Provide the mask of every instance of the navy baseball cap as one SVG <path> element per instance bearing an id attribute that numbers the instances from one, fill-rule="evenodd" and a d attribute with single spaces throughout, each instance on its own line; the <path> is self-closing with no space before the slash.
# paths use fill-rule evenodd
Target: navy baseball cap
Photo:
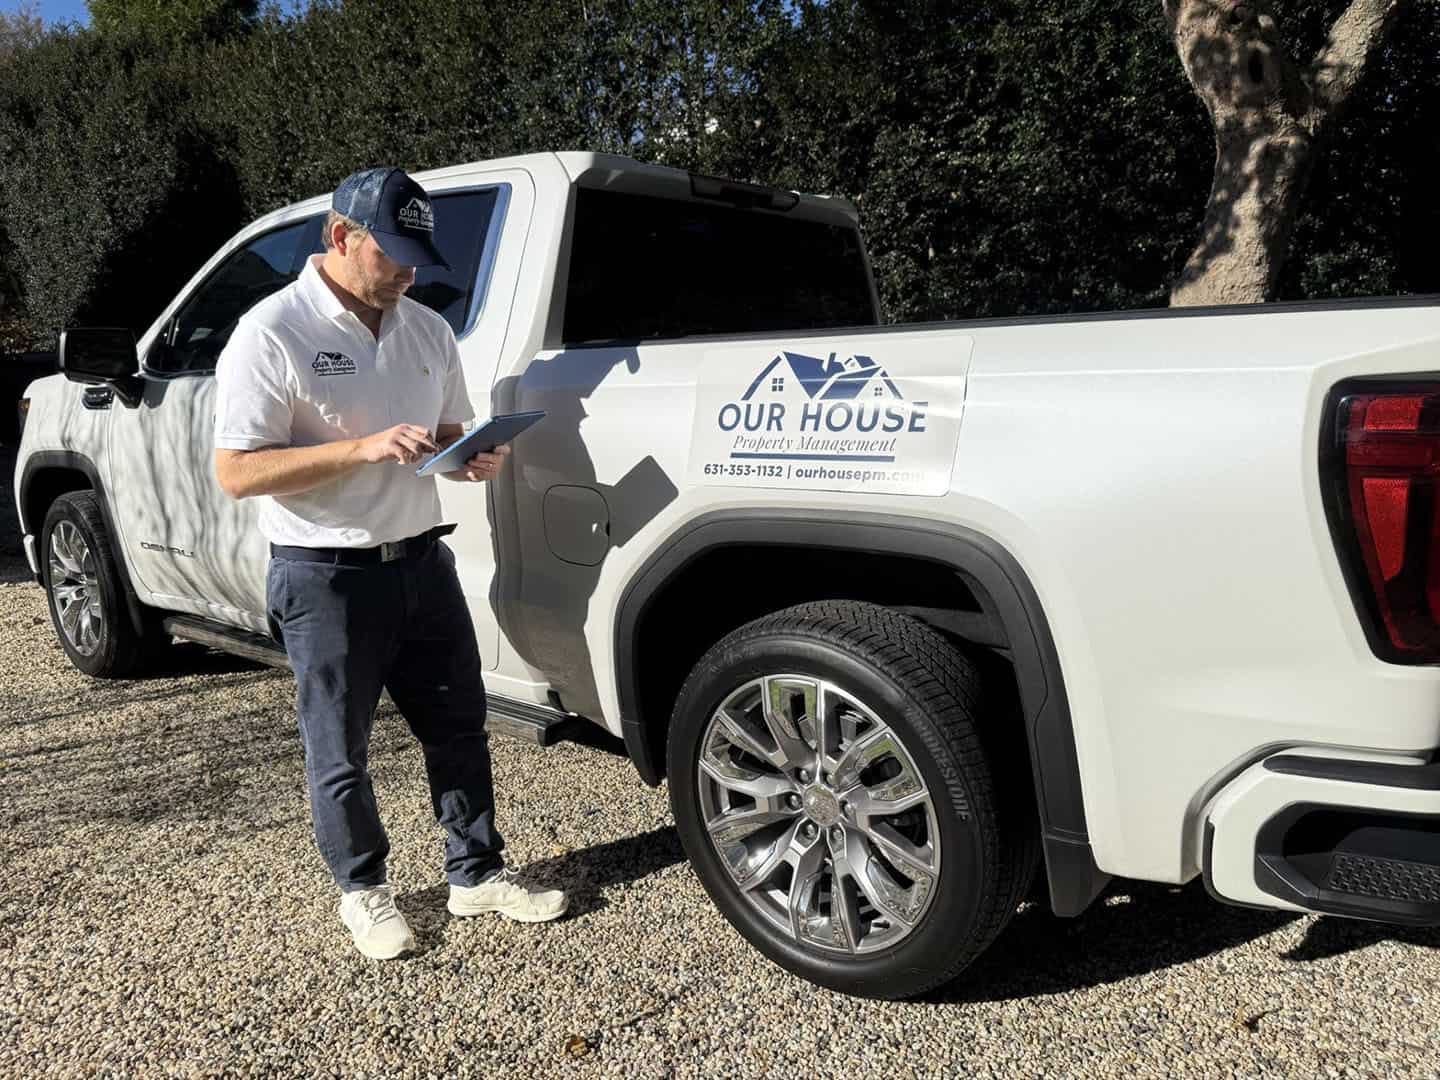
<path id="1" fill-rule="evenodd" d="M 379 167 L 354 172 L 335 189 L 331 209 L 368 228 L 387 257 L 402 265 L 416 267 L 437 265 L 450 268 L 434 241 L 434 218 L 431 200 L 422 187 L 399 168 Z"/>

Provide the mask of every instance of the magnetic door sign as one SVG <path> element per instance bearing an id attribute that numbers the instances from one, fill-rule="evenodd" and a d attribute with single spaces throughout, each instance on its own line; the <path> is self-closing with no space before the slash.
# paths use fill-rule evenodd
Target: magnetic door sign
<path id="1" fill-rule="evenodd" d="M 949 491 L 972 347 L 971 338 L 928 332 L 917 334 L 878 334 L 852 338 L 807 339 L 796 343 L 728 347 L 707 352 L 700 369 L 688 477 L 691 483 L 937 496 Z"/>

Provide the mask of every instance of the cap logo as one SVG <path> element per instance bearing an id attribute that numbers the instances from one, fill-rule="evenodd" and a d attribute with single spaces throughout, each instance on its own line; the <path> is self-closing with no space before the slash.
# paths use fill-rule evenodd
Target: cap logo
<path id="1" fill-rule="evenodd" d="M 434 225 L 432 208 L 429 203 L 417 197 L 412 197 L 408 203 L 399 210 L 398 217 L 399 224 L 407 228 L 421 230 L 433 233 Z"/>

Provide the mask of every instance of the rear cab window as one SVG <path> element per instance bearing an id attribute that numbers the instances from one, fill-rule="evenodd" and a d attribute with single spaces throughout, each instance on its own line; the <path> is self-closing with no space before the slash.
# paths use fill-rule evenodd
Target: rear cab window
<path id="1" fill-rule="evenodd" d="M 860 233 L 852 223 L 816 220 L 773 209 L 745 208 L 717 200 L 676 198 L 583 187 L 577 187 L 562 335 L 566 345 L 877 325 L 878 317 Z"/>

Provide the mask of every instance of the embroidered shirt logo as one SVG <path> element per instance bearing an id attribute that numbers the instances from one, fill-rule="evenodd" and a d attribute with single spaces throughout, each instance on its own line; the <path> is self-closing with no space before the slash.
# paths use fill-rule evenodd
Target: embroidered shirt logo
<path id="1" fill-rule="evenodd" d="M 399 223 L 406 228 L 422 230 L 428 232 L 433 232 L 434 226 L 432 207 L 429 203 L 417 197 L 412 197 L 408 203 L 400 209 L 398 216 Z"/>
<path id="2" fill-rule="evenodd" d="M 319 376 L 355 374 L 356 366 L 353 360 L 342 353 L 321 351 L 317 353 L 316 357 L 312 364 L 312 370 Z"/>

